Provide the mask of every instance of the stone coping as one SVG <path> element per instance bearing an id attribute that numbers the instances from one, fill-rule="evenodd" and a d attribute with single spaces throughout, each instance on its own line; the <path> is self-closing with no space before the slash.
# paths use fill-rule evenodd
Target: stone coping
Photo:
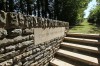
<path id="1" fill-rule="evenodd" d="M 61 21 L 49 19 L 47 18 L 38 17 L 29 15 L 24 15 L 20 13 L 10 12 L 8 12 L 0 11 L 0 28 L 4 27 L 4 28 L 8 29 L 15 28 L 13 29 L 18 28 L 33 28 L 31 27 L 37 28 L 41 28 L 39 27 L 45 28 L 58 27 L 68 27 L 69 26 L 68 22 Z"/>

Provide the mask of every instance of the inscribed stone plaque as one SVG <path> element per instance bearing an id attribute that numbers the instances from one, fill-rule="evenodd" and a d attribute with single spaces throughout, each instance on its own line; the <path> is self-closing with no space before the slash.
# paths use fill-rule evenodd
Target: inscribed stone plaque
<path id="1" fill-rule="evenodd" d="M 65 35 L 65 27 L 57 27 L 53 28 L 44 28 L 46 29 L 42 28 L 34 28 L 34 35 L 35 45 L 46 42 L 47 41 L 49 41 L 58 37 L 61 37 Z"/>

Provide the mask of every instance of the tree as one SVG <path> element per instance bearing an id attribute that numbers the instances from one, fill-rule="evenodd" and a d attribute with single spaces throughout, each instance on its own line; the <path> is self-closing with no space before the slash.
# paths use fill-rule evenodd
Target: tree
<path id="1" fill-rule="evenodd" d="M 32 2 L 34 1 L 30 0 L 25 0 L 27 5 L 27 15 L 30 14 L 28 15 L 32 15 L 32 5 L 33 3 Z"/>
<path id="2" fill-rule="evenodd" d="M 56 19 L 64 21 L 67 21 L 71 24 L 69 25 L 74 25 L 80 22 L 83 18 L 83 13 L 87 6 L 89 1 L 91 0 L 55 0 L 55 4 L 54 9 L 55 7 L 54 12 L 55 19 Z"/>
<path id="3" fill-rule="evenodd" d="M 9 0 L 9 11 L 12 12 L 14 11 L 14 0 Z"/>
<path id="4" fill-rule="evenodd" d="M 41 14 L 44 19 L 45 16 L 45 0 L 40 0 L 41 4 Z"/>
<path id="5" fill-rule="evenodd" d="M 0 10 L 2 10 L 6 11 L 6 0 L 0 0 Z"/>
<path id="6" fill-rule="evenodd" d="M 40 17 L 40 0 L 37 0 L 37 5 L 38 17 Z"/>
<path id="7" fill-rule="evenodd" d="M 100 21 L 99 23 L 100 19 L 100 0 L 97 0 L 97 5 L 95 9 L 94 7 L 93 11 L 92 9 L 88 19 L 89 22 L 95 24 L 100 25 Z"/>

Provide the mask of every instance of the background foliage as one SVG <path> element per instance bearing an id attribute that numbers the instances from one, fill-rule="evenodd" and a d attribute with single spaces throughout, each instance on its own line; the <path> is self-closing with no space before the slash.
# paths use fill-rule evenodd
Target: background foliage
<path id="1" fill-rule="evenodd" d="M 90 14 L 88 20 L 88 22 L 98 25 L 100 25 L 100 0 L 97 0 L 97 4 L 96 8 L 93 9 Z"/>

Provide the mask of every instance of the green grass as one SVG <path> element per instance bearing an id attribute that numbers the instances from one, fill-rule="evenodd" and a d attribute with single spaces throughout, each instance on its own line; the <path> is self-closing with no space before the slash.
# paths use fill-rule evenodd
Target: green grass
<path id="1" fill-rule="evenodd" d="M 86 21 L 88 20 L 85 20 L 85 21 L 81 23 L 81 24 L 74 27 L 69 30 L 69 33 L 80 33 L 93 34 L 100 34 L 100 27 L 98 27 L 95 25 L 91 25 L 91 24 Z"/>

